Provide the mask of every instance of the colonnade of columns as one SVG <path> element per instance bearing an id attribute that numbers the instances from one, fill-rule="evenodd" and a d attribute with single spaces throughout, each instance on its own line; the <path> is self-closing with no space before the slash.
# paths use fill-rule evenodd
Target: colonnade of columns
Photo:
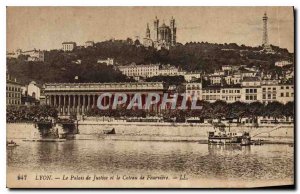
<path id="1" fill-rule="evenodd" d="M 68 115 L 76 113 L 81 115 L 84 114 L 91 109 L 97 108 L 97 102 L 99 95 L 87 94 L 46 94 L 46 104 L 51 106 L 57 108 L 59 115 Z M 114 97 L 113 93 L 111 97 L 105 96 L 102 100 L 101 104 L 104 106 L 108 106 L 111 108 L 113 104 Z M 160 103 L 161 105 L 161 101 L 154 105 L 151 105 L 149 110 L 152 111 L 158 112 L 161 110 Z M 124 104 L 123 106 L 127 106 L 132 99 L 134 95 L 135 94 L 127 94 L 127 100 Z M 147 94 L 143 94 L 141 95 L 142 99 L 142 105 L 144 109 L 144 107 L 146 103 Z M 133 110 L 139 108 L 137 107 L 133 107 Z M 161 94 L 161 98 L 162 100 L 162 96 Z M 122 105 L 118 105 L 118 106 L 122 106 Z"/>

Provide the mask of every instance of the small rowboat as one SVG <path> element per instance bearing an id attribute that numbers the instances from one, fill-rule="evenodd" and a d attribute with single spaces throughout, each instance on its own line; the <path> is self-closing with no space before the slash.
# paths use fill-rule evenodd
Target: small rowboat
<path id="1" fill-rule="evenodd" d="M 7 144 L 7 147 L 13 147 L 20 146 L 13 141 L 9 141 L 11 142 L 7 142 L 6 146 Z"/>

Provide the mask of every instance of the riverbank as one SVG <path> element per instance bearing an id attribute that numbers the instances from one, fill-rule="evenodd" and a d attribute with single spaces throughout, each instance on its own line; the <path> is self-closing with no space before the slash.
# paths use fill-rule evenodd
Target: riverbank
<path id="1" fill-rule="evenodd" d="M 118 122 L 83 121 L 79 121 L 78 126 L 79 134 L 71 135 L 70 139 L 81 140 L 99 140 L 104 139 L 104 140 L 127 141 L 158 141 L 191 142 L 207 143 L 207 131 L 214 130 L 213 126 L 209 124 L 171 123 L 150 123 L 140 122 L 141 123 Z M 230 129 L 225 129 L 234 132 L 245 131 L 249 132 L 253 140 L 261 139 L 267 144 L 294 144 L 294 125 L 268 125 L 259 127 L 247 126 L 231 126 Z M 7 123 L 7 139 L 31 139 L 38 131 L 32 123 Z M 117 133 L 114 135 L 105 135 L 103 130 L 110 130 L 114 128 Z"/>

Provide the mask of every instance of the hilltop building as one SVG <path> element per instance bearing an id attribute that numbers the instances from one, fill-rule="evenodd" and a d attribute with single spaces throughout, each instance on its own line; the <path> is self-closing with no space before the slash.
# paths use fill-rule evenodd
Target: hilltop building
<path id="1" fill-rule="evenodd" d="M 170 24 L 168 27 L 163 21 L 163 23 L 160 27 L 159 24 L 159 19 L 156 17 L 153 24 L 154 24 L 154 27 L 152 33 L 152 38 L 151 36 L 151 32 L 149 26 L 149 24 L 147 24 L 146 32 L 146 36 L 143 40 L 143 45 L 146 47 L 154 47 L 159 50 L 162 48 L 168 49 L 172 46 L 175 46 L 176 42 L 176 30 L 175 19 L 172 17 L 170 20 Z"/>
<path id="2" fill-rule="evenodd" d="M 76 47 L 76 43 L 74 42 L 63 42 L 62 45 L 62 50 L 66 52 L 69 51 L 73 51 Z"/>
<path id="3" fill-rule="evenodd" d="M 20 50 L 22 49 L 17 49 L 15 52 L 7 53 L 7 58 L 17 58 L 21 55 L 28 56 L 27 61 L 42 61 L 43 63 L 44 59 L 44 51 L 33 49 L 34 50 L 24 51 Z"/>
<path id="4" fill-rule="evenodd" d="M 266 13 L 264 13 L 264 15 L 262 19 L 263 21 L 263 30 L 262 43 L 263 51 L 267 52 L 268 53 L 274 53 L 274 52 L 271 47 L 268 40 L 268 17 Z"/>

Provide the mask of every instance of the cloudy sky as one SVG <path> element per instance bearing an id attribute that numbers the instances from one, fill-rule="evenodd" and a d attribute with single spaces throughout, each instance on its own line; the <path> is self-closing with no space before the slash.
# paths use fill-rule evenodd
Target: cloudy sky
<path id="1" fill-rule="evenodd" d="M 269 18 L 269 42 L 293 52 L 294 48 L 294 32 L 293 7 L 7 7 L 7 47 L 8 51 L 12 51 L 18 48 L 25 50 L 36 48 L 37 49 L 48 50 L 61 48 L 62 41 L 74 41 L 81 45 L 87 40 L 102 41 L 112 38 L 119 39 L 134 38 L 138 36 L 141 40 L 145 35 L 146 24 L 149 23 L 150 28 L 153 29 L 153 21 L 156 15 L 160 20 L 160 24 L 164 22 L 168 25 L 171 17 L 175 17 L 177 28 L 177 42 L 185 43 L 192 41 L 205 41 L 213 43 L 232 43 L 243 44 L 253 46 L 261 45 L 262 39 L 262 16 L 266 10 Z"/>

